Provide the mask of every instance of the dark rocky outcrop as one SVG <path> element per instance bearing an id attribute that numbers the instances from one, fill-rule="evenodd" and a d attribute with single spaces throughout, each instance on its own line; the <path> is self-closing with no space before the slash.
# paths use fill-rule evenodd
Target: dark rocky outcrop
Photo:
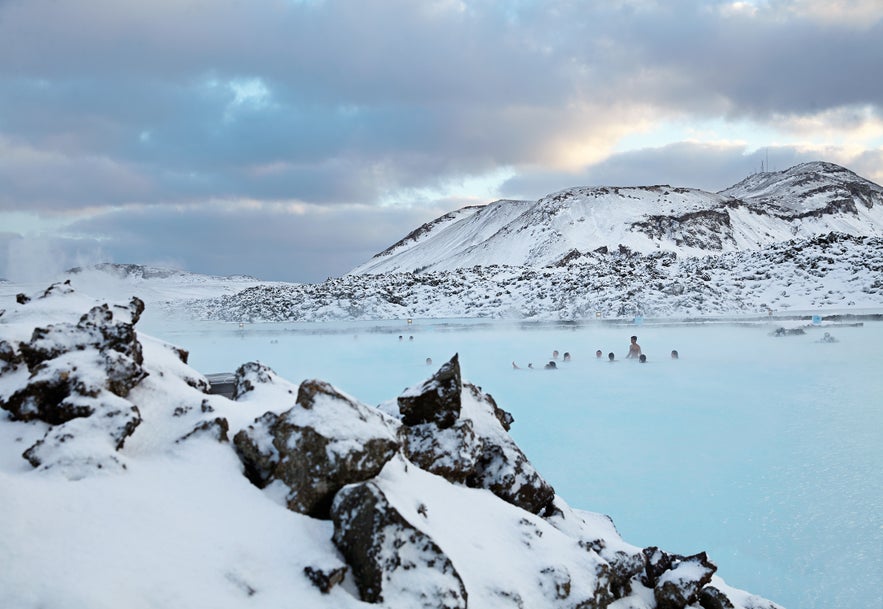
<path id="1" fill-rule="evenodd" d="M 431 538 L 406 520 L 391 504 L 376 483 L 366 482 L 346 487 L 339 492 L 334 502 L 331 513 L 334 524 L 333 541 L 351 567 L 362 600 L 373 603 L 386 602 L 386 606 L 413 609 L 465 609 L 467 605 L 467 593 L 461 577 L 448 557 Z"/>
<path id="2" fill-rule="evenodd" d="M 249 392 L 254 390 L 256 384 L 272 382 L 276 375 L 269 367 L 258 362 L 247 362 L 239 367 L 234 374 L 235 379 L 232 399 L 237 400 Z"/>
<path id="3" fill-rule="evenodd" d="M 710 581 L 718 567 L 709 561 L 704 551 L 695 555 L 687 557 L 677 557 L 673 559 L 671 568 L 660 575 L 654 588 L 654 595 L 656 599 L 658 609 L 683 609 L 698 602 L 701 591 Z"/>
<path id="4" fill-rule="evenodd" d="M 460 416 L 460 392 L 462 388 L 462 383 L 458 355 L 456 354 L 446 363 L 429 379 L 420 385 L 410 388 L 398 398 L 399 409 L 402 416 L 402 420 L 405 425 L 412 426 L 427 423 L 434 423 L 438 428 L 443 429 L 452 426 Z"/>
<path id="5" fill-rule="evenodd" d="M 706 586 L 701 591 L 699 597 L 699 604 L 705 609 L 735 609 L 734 605 L 726 595 L 717 588 L 713 586 Z"/>
<path id="6" fill-rule="evenodd" d="M 144 302 L 134 297 L 127 305 L 111 307 L 105 304 L 94 307 L 75 324 L 63 323 L 35 328 L 29 341 L 14 345 L 5 341 L 0 344 L 0 374 L 13 374 L 26 368 L 27 375 L 19 374 L 17 386 L 0 399 L 0 407 L 10 412 L 13 418 L 24 421 L 37 420 L 53 425 L 42 438 L 22 455 L 35 467 L 48 467 L 57 464 L 76 471 L 82 465 L 100 468 L 122 466 L 115 454 L 142 421 L 138 407 L 124 398 L 148 375 L 143 368 L 142 347 L 133 328 L 144 309 Z M 66 293 L 70 288 L 56 283 L 45 291 L 41 299 L 56 292 Z M 96 435 L 105 439 L 104 448 L 93 440 Z"/>
<path id="7" fill-rule="evenodd" d="M 422 384 L 406 391 L 405 398 L 400 397 L 398 403 L 402 418 L 405 455 L 415 464 L 452 482 L 489 490 L 506 501 L 533 513 L 541 513 L 554 498 L 554 489 L 546 483 L 507 433 L 514 419 L 511 414 L 498 407 L 493 398 L 474 385 L 462 382 L 457 354 L 442 366 L 438 373 Z M 469 412 L 463 410 L 464 395 L 471 403 Z"/>
<path id="8" fill-rule="evenodd" d="M 289 489 L 285 499 L 290 510 L 326 519 L 335 493 L 345 485 L 370 479 L 379 473 L 383 466 L 400 449 L 393 423 L 375 409 L 364 405 L 341 393 L 325 382 L 310 379 L 300 385 L 295 407 L 279 415 L 269 412 L 256 420 L 254 424 L 235 434 L 234 443 L 250 480 L 260 489 L 277 480 Z"/>
<path id="9" fill-rule="evenodd" d="M 461 419 L 450 427 L 442 429 L 431 423 L 412 426 L 403 426 L 402 433 L 404 440 L 403 448 L 407 457 L 420 468 L 440 476 L 454 483 L 465 483 L 475 469 L 482 452 L 483 445 L 474 432 L 471 420 Z"/>

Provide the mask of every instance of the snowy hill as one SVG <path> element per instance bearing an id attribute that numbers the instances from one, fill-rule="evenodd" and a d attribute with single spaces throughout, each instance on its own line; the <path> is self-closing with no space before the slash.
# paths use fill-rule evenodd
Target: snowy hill
<path id="1" fill-rule="evenodd" d="M 319 321 L 343 319 L 374 320 L 416 318 L 490 318 L 556 320 L 590 320 L 598 314 L 605 318 L 629 318 L 637 314 L 669 318 L 716 315 L 765 315 L 772 311 L 808 311 L 883 310 L 883 238 L 850 236 L 834 233 L 825 236 L 777 243 L 759 249 L 683 258 L 667 251 L 644 255 L 623 249 L 609 252 L 572 253 L 557 265 L 542 268 L 490 266 L 444 271 L 374 275 L 351 275 L 311 285 L 256 286 L 231 295 L 180 304 L 198 318 L 237 322 L 260 321 Z"/>
<path id="2" fill-rule="evenodd" d="M 447 609 L 498 607 L 633 609 L 713 607 L 778 609 L 774 603 L 728 586 L 704 551 L 684 557 L 653 546 L 643 548 L 624 542 L 607 516 L 571 508 L 540 475 L 508 433 L 514 419 L 487 392 L 462 379 L 457 355 L 429 377 L 375 408 L 317 379 L 292 384 L 262 364 L 249 361 L 236 370 L 232 398 L 212 394 L 206 378 L 187 364 L 187 351 L 136 331 L 145 304 L 137 296 L 123 303 L 94 301 L 63 283 L 25 297 L 0 315 L 0 473 L 0 606 L 18 609 L 200 607 L 273 609 L 288 606 L 322 609 L 360 607 Z"/>
<path id="3" fill-rule="evenodd" d="M 808 238 L 833 232 L 857 236 L 883 236 L 883 188 L 831 163 L 806 163 L 787 170 L 753 175 L 731 188 L 716 194 L 694 189 L 667 186 L 629 187 L 585 187 L 565 189 L 534 202 L 497 201 L 484 208 L 469 207 L 446 215 L 417 229 L 408 237 L 350 272 L 354 275 L 407 272 L 440 271 L 495 265 L 540 267 L 556 263 L 569 254 L 624 247 L 640 253 L 673 252 L 682 257 L 754 249 L 795 238 Z"/>

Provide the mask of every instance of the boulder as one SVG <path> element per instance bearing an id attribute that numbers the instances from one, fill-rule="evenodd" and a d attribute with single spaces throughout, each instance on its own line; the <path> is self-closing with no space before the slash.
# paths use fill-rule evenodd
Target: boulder
<path id="1" fill-rule="evenodd" d="M 735 609 L 735 606 L 725 594 L 717 588 L 712 586 L 707 586 L 701 590 L 699 597 L 699 604 L 705 609 Z"/>
<path id="2" fill-rule="evenodd" d="M 459 420 L 452 426 L 442 429 L 438 428 L 434 423 L 429 423 L 412 426 L 403 426 L 402 431 L 404 452 L 408 459 L 420 468 L 444 478 L 451 482 L 463 484 L 473 473 L 483 448 L 481 441 L 475 435 L 471 420 Z"/>
<path id="3" fill-rule="evenodd" d="M 514 419 L 511 414 L 498 407 L 493 398 L 474 385 L 462 382 L 457 354 L 426 382 L 407 390 L 398 400 L 399 411 L 402 418 L 405 454 L 413 463 L 454 483 L 465 483 L 471 487 L 487 489 L 506 501 L 536 514 L 544 510 L 554 498 L 554 489 L 544 481 L 509 435 L 508 431 Z"/>
<path id="4" fill-rule="evenodd" d="M 698 602 L 701 591 L 710 581 L 718 567 L 709 561 L 705 552 L 694 555 L 687 557 L 678 557 L 673 559 L 671 569 L 663 573 L 659 578 L 653 592 L 657 602 L 657 609 L 683 609 Z"/>
<path id="5" fill-rule="evenodd" d="M 234 373 L 234 387 L 231 399 L 236 400 L 255 389 L 256 384 L 272 382 L 276 375 L 269 367 L 258 362 L 249 362 L 240 366 Z"/>
<path id="6" fill-rule="evenodd" d="M 441 429 L 451 427 L 459 418 L 461 406 L 460 397 L 462 385 L 458 355 L 456 354 L 429 379 L 423 383 L 410 388 L 397 398 L 403 423 L 408 426 L 433 423 Z"/>
<path id="7" fill-rule="evenodd" d="M 283 484 L 286 505 L 290 510 L 320 518 L 328 518 L 330 506 L 335 494 L 345 485 L 370 479 L 379 473 L 385 464 L 401 448 L 396 433 L 396 422 L 379 412 L 339 392 L 329 384 L 318 380 L 308 380 L 301 384 L 294 407 L 279 415 L 269 412 L 235 435 L 234 444 L 250 480 L 261 489 L 271 484 Z"/>
<path id="8" fill-rule="evenodd" d="M 451 561 L 437 544 L 426 534 L 406 520 L 390 503 L 377 485 L 370 481 L 345 487 L 336 496 L 331 511 L 334 526 L 333 541 L 345 558 L 351 569 L 362 601 L 381 604 L 392 609 L 465 609 L 467 605 L 467 592 L 460 576 Z"/>

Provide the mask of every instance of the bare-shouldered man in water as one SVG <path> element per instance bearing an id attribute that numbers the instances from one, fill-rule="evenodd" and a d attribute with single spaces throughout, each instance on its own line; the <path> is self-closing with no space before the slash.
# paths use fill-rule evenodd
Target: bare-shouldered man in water
<path id="1" fill-rule="evenodd" d="M 639 358 L 642 353 L 640 345 L 637 342 L 637 336 L 630 336 L 631 343 L 629 346 L 628 354 L 626 356 L 627 359 L 632 358 Z"/>

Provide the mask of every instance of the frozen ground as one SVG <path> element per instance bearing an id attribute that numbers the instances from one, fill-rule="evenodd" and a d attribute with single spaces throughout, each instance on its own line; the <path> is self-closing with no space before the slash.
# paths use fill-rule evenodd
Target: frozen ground
<path id="1" fill-rule="evenodd" d="M 794 609 L 878 606 L 883 566 L 883 397 L 883 322 L 867 322 L 861 327 L 808 328 L 804 336 L 770 337 L 779 325 L 794 327 L 798 322 L 672 326 L 587 324 L 576 326 L 419 322 L 403 323 L 268 324 L 239 326 L 231 324 L 148 325 L 141 330 L 191 349 L 191 365 L 204 373 L 230 371 L 243 362 L 259 359 L 293 382 L 317 376 L 371 404 L 391 399 L 458 351 L 465 378 L 480 385 L 517 418 L 511 433 L 537 468 L 573 506 L 611 514 L 624 538 L 637 545 L 657 544 L 680 553 L 707 550 L 731 583 Z M 609 350 L 622 360 L 631 333 L 637 334 L 649 363 L 606 362 Z M 512 369 L 511 362 L 542 367 L 554 349 L 574 355 L 556 371 Z M 832 344 L 817 342 L 826 330 L 840 341 Z M 672 348 L 681 352 L 677 362 L 668 358 Z M 605 353 L 603 362 L 594 358 L 596 348 Z"/>

